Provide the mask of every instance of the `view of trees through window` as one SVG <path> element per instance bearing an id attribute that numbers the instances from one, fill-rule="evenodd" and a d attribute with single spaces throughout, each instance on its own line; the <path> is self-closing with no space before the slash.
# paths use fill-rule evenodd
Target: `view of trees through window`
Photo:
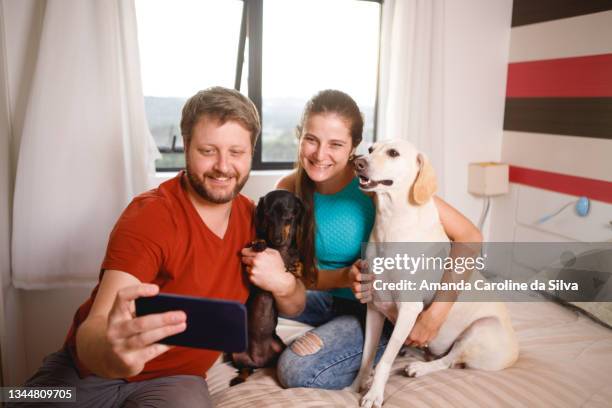
<path id="1" fill-rule="evenodd" d="M 377 78 L 380 4 L 375 2 L 352 0 L 263 0 L 262 105 L 262 162 L 295 162 L 297 146 L 296 129 L 306 101 L 318 91 L 330 88 L 339 89 L 353 96 L 365 116 L 364 146 L 373 140 L 376 85 Z M 163 156 L 156 164 L 159 171 L 184 168 L 183 144 L 180 129 L 181 109 L 187 98 L 199 90 L 218 85 L 234 88 L 243 0 L 182 0 L 178 2 L 162 0 L 136 0 L 141 69 L 146 113 L 151 132 Z M 244 52 L 245 62 L 242 72 L 241 92 L 247 95 L 248 52 Z"/>

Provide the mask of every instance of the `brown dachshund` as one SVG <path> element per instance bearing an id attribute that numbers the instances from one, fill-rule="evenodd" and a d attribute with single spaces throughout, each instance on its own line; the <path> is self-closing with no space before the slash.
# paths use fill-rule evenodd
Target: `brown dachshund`
<path id="1" fill-rule="evenodd" d="M 301 200 L 290 192 L 282 190 L 274 190 L 260 199 L 256 209 L 255 224 L 257 239 L 250 246 L 257 252 L 262 252 L 268 247 L 278 250 L 284 262 L 287 271 L 300 278 L 302 274 L 302 266 L 297 248 L 297 242 L 298 230 L 304 210 Z M 250 294 L 246 304 L 248 313 L 248 350 L 241 353 L 232 353 L 233 364 L 239 369 L 239 375 L 230 381 L 231 386 L 244 382 L 255 368 L 274 366 L 278 357 L 284 349 L 285 345 L 276 333 L 278 315 L 272 294 L 251 284 Z"/>

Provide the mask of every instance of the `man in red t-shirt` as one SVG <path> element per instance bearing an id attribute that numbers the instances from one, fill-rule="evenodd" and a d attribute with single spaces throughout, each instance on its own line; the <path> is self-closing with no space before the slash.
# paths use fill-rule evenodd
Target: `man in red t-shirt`
<path id="1" fill-rule="evenodd" d="M 211 406 L 204 375 L 219 355 L 216 351 L 162 345 L 156 341 L 186 329 L 186 315 L 180 311 L 138 317 L 134 316 L 134 299 L 163 292 L 234 300 L 245 302 L 248 295 L 248 284 L 242 276 L 242 263 L 247 264 L 248 278 L 254 284 L 273 293 L 279 312 L 288 315 L 298 315 L 304 306 L 305 292 L 303 284 L 288 273 L 278 252 L 269 248 L 260 254 L 244 248 L 253 238 L 253 202 L 238 193 L 248 179 L 255 142 L 260 130 L 259 116 L 252 102 L 236 91 L 215 86 L 198 93 L 188 100 L 183 109 L 181 128 L 185 148 L 186 170 L 154 189 L 136 197 L 123 212 L 111 233 L 98 284 L 87 301 L 78 309 L 62 350 L 47 357 L 42 368 L 27 382 L 26 386 L 76 386 L 76 402 L 69 406 L 106 407 L 116 406 L 203 407 Z"/>

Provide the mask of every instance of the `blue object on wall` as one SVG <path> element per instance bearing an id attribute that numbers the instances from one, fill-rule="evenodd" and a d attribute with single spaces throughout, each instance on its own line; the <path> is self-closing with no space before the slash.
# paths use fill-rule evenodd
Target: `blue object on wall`
<path id="1" fill-rule="evenodd" d="M 578 198 L 580 199 L 576 202 L 575 209 L 577 214 L 582 217 L 586 217 L 588 214 L 590 210 L 590 201 L 587 197 L 583 197 Z"/>
<path id="2" fill-rule="evenodd" d="M 547 221 L 556 216 L 560 213 L 566 208 L 573 204 L 574 204 L 575 212 L 581 217 L 586 217 L 590 210 L 590 201 L 588 197 L 582 196 L 577 201 L 573 201 L 568 203 L 555 212 L 551 214 L 545 216 L 536 221 L 536 224 L 541 224 Z"/>

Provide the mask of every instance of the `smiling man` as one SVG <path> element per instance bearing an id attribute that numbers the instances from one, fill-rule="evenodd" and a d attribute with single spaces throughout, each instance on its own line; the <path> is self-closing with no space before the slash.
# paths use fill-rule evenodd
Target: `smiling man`
<path id="1" fill-rule="evenodd" d="M 157 342 L 167 336 L 181 332 L 186 328 L 186 315 L 179 311 L 135 317 L 134 302 L 136 298 L 164 292 L 240 301 L 245 303 L 249 290 L 242 274 L 242 263 L 246 263 L 250 282 L 273 293 L 279 312 L 289 315 L 299 314 L 305 302 L 304 285 L 286 271 L 280 255 L 272 248 L 258 254 L 244 248 L 254 237 L 252 201 L 239 193 L 248 178 L 256 139 L 260 131 L 259 116 L 252 102 L 235 90 L 216 87 L 199 92 L 188 100 L 183 109 L 181 125 L 185 148 L 186 170 L 152 190 L 135 198 L 122 214 L 111 233 L 98 284 L 90 297 L 77 311 L 63 349 L 46 357 L 43 367 L 24 385 L 30 387 L 57 386 L 76 386 L 76 402 L 68 405 L 94 407 L 135 406 L 174 407 L 211 406 L 204 374 L 221 353 L 215 351 L 163 345 Z"/>
<path id="2" fill-rule="evenodd" d="M 237 195 L 247 181 L 251 165 L 252 153 L 256 139 L 252 135 L 255 129 L 259 129 L 259 122 L 255 123 L 256 117 L 247 117 L 258 113 L 248 110 L 244 113 L 235 112 L 236 120 L 228 120 L 228 116 L 232 116 L 231 112 L 226 112 L 222 106 L 223 101 L 212 100 L 209 102 L 201 101 L 209 96 L 205 94 L 196 94 L 184 107 L 181 128 L 186 148 L 186 174 L 189 181 L 189 186 L 198 197 L 212 204 L 227 204 Z M 220 148 L 226 150 L 220 153 Z M 201 105 L 207 106 L 204 110 Z"/>

